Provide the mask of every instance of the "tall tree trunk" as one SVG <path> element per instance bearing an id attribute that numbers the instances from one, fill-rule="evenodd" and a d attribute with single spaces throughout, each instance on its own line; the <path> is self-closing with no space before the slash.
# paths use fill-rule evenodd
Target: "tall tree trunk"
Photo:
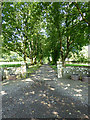
<path id="1" fill-rule="evenodd" d="M 65 67 L 65 60 L 63 58 L 62 62 L 62 66 Z"/>
<path id="2" fill-rule="evenodd" d="M 38 63 L 36 62 L 37 58 L 37 41 L 35 41 L 35 57 L 34 64 Z M 37 37 L 38 37 L 38 36 L 37 35 Z"/>
<path id="3" fill-rule="evenodd" d="M 42 64 L 42 59 L 40 57 L 40 64 Z"/>
<path id="4" fill-rule="evenodd" d="M 28 67 L 26 59 L 27 58 L 26 49 L 26 39 L 24 42 L 24 62 L 26 66 L 26 71 Z"/>
<path id="5" fill-rule="evenodd" d="M 50 64 L 50 58 L 49 57 L 51 56 L 48 56 L 48 61 Z"/>
<path id="6" fill-rule="evenodd" d="M 33 65 L 33 56 L 31 59 L 31 65 Z"/>
<path id="7" fill-rule="evenodd" d="M 59 25 L 57 25 L 58 33 L 59 33 L 60 45 L 60 52 L 61 56 L 62 66 L 64 66 L 64 59 L 62 46 L 62 38 L 60 29 Z"/>
<path id="8" fill-rule="evenodd" d="M 41 54 L 40 59 L 40 64 L 43 64 L 42 59 L 43 61 L 43 56 Z"/>
<path id="9" fill-rule="evenodd" d="M 34 64 L 38 63 L 36 61 L 36 54 L 35 57 Z"/>

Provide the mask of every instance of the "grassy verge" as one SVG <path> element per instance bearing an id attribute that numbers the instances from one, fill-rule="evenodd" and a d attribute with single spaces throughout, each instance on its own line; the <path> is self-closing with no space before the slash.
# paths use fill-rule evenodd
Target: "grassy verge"
<path id="1" fill-rule="evenodd" d="M 29 68 L 26 70 L 31 73 L 36 70 L 41 66 L 41 64 L 37 64 L 35 65 L 29 65 Z M 0 65 L 0 69 L 2 66 L 2 68 L 9 67 L 20 67 L 22 65 L 20 64 L 7 64 L 5 65 Z"/>
<path id="2" fill-rule="evenodd" d="M 71 67 L 76 66 L 80 67 L 79 66 L 85 67 L 86 66 L 87 68 L 88 65 L 75 64 L 67 64 L 64 66 L 68 67 L 69 66 L 73 66 Z M 57 71 L 57 66 L 55 65 L 48 64 L 56 71 Z"/>
<path id="3" fill-rule="evenodd" d="M 68 67 L 66 66 L 86 66 L 87 68 L 88 65 L 76 64 L 67 64 L 64 66 Z"/>
<path id="4" fill-rule="evenodd" d="M 20 67 L 22 65 L 20 64 L 7 64 L 5 65 L 0 65 L 0 69 L 2 66 L 2 68 L 9 67 Z"/>
<path id="5" fill-rule="evenodd" d="M 57 66 L 56 65 L 52 65 L 50 64 L 51 67 L 56 71 L 57 71 Z"/>
<path id="6" fill-rule="evenodd" d="M 0 65 L 0 69 L 2 66 L 2 68 L 9 67 L 20 67 L 22 65 L 20 64 L 3 64 L 5 65 Z M 31 65 L 29 64 L 31 63 L 27 63 L 28 66 L 30 66 L 32 67 L 33 66 L 39 66 L 41 64 L 34 65 L 31 66 Z"/>
<path id="7" fill-rule="evenodd" d="M 27 68 L 27 73 L 34 73 L 41 65 L 42 64 L 38 64 L 34 65 L 29 66 L 28 70 Z"/>

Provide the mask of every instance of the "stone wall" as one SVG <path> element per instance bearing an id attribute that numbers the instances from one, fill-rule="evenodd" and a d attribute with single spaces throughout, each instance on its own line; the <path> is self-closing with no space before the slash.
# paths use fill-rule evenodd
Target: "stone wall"
<path id="1" fill-rule="evenodd" d="M 0 81 L 2 81 L 2 69 L 0 67 Z"/>
<path id="2" fill-rule="evenodd" d="M 90 75 L 90 68 L 89 70 L 90 67 L 89 66 L 85 67 L 87 66 L 74 66 L 62 67 L 62 62 L 59 62 L 58 60 L 57 64 L 57 68 L 58 78 L 66 77 L 67 78 L 71 78 L 69 77 L 73 74 L 78 74 L 80 76 L 82 76 L 80 77 L 87 75 L 85 76 Z"/>
<path id="3" fill-rule="evenodd" d="M 1 68 L 1 72 L 2 72 L 3 79 L 8 79 L 10 75 L 14 75 L 20 77 L 20 76 L 24 76 L 26 72 L 26 68 L 25 64 L 22 64 L 21 67 L 13 67 Z"/>
<path id="4" fill-rule="evenodd" d="M 63 67 L 63 77 L 69 77 L 73 74 L 77 74 L 81 76 L 85 75 L 89 75 L 90 73 L 90 69 L 88 67 L 84 67 L 78 66 L 79 67 L 73 66 L 72 67 L 70 66 L 68 67 Z"/>

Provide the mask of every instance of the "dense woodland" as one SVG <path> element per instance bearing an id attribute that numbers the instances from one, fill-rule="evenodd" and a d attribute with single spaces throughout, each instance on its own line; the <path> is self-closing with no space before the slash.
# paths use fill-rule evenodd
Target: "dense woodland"
<path id="1" fill-rule="evenodd" d="M 70 58 L 72 53 L 77 53 L 81 50 L 83 46 L 90 44 L 89 41 L 89 29 L 90 25 L 89 18 L 89 11 L 90 7 L 89 6 L 89 2 L 16 2 L 3 2 L 2 5 L 2 54 L 7 53 L 9 54 L 11 50 L 12 51 L 17 53 L 22 57 L 23 57 L 25 63 L 27 63 L 27 58 L 31 59 L 31 64 L 39 62 L 41 63 L 44 58 L 48 58 L 48 61 L 50 61 L 50 56 L 52 59 L 52 61 L 54 65 L 58 61 L 56 60 L 61 59 L 63 66 L 66 59 L 66 58 Z M 33 59 L 34 57 L 34 61 L 33 63 Z"/>

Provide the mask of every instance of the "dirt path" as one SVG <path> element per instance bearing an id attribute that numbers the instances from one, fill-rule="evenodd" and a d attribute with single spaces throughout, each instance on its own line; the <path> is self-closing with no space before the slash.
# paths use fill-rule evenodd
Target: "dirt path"
<path id="1" fill-rule="evenodd" d="M 73 91 L 70 86 L 70 80 L 67 79 L 66 83 L 65 85 L 65 80 L 63 83 L 63 79 L 57 79 L 55 71 L 48 65 L 43 65 L 39 70 L 29 78 L 23 80 L 11 81 L 3 82 L 2 92 L 1 90 L 1 92 L 3 96 L 2 103 L 2 117 L 5 118 L 88 118 L 88 108 L 86 104 L 82 104 L 80 100 L 81 99 L 75 99 L 75 96 L 69 95 L 71 89 L 71 91 Z M 85 95 L 87 91 L 86 87 L 83 87 L 83 89 Z M 66 85 L 67 89 L 64 89 Z M 83 84 L 83 86 L 87 86 L 85 85 Z M 81 82 L 80 84 L 82 85 Z M 83 96 L 82 98 L 84 99 Z"/>

